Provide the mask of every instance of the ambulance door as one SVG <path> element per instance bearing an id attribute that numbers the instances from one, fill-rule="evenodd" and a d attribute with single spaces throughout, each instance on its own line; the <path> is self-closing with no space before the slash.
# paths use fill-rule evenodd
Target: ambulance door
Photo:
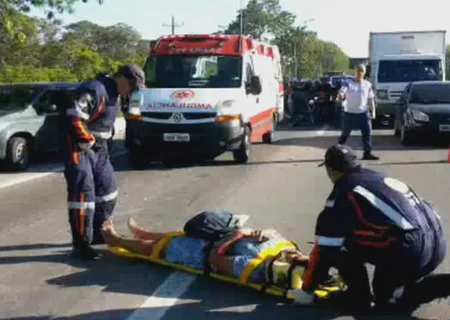
<path id="1" fill-rule="evenodd" d="M 245 102 L 243 108 L 243 114 L 245 119 L 253 125 L 255 124 L 255 120 L 257 120 L 256 116 L 258 115 L 260 107 L 260 99 L 259 95 L 255 95 L 248 92 L 247 88 L 250 83 L 251 77 L 256 75 L 255 72 L 255 68 L 254 61 L 253 57 L 249 54 L 244 56 L 244 86 Z"/>

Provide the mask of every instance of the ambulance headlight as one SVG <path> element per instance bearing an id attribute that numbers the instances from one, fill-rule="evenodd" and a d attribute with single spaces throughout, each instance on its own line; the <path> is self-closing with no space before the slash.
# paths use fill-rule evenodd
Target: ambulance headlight
<path id="1" fill-rule="evenodd" d="M 225 101 L 221 101 L 218 105 L 218 108 L 221 109 L 226 109 L 234 107 L 236 104 L 236 100 L 223 100 Z"/>

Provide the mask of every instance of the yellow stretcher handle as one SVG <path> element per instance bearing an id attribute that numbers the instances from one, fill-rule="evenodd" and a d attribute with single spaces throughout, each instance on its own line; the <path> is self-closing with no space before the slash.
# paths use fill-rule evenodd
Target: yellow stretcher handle
<path id="1" fill-rule="evenodd" d="M 252 259 L 242 272 L 240 276 L 240 283 L 246 284 L 254 271 L 263 263 L 267 260 L 276 256 L 282 251 L 288 249 L 294 249 L 297 247 L 294 243 L 287 241 L 281 241 L 266 249 L 259 253 L 259 254 L 256 258 Z"/>
<path id="2" fill-rule="evenodd" d="M 160 253 L 164 250 L 169 241 L 176 237 L 186 236 L 184 235 L 186 234 L 182 231 L 173 231 L 175 232 L 170 232 L 167 236 L 159 240 L 155 246 L 151 255 L 151 258 L 156 259 L 158 259 L 160 257 Z"/>

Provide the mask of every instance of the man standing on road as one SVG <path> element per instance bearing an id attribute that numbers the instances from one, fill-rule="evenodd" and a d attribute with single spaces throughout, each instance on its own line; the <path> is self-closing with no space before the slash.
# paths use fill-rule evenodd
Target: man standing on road
<path id="1" fill-rule="evenodd" d="M 372 130 L 372 121 L 375 117 L 375 108 L 374 95 L 371 83 L 364 79 L 366 69 L 365 65 L 361 64 L 356 67 L 355 81 L 350 81 L 344 84 L 338 93 L 338 99 L 346 100 L 346 104 L 344 107 L 344 112 L 342 116 L 342 131 L 339 140 L 339 144 L 344 144 L 350 135 L 352 130 L 361 130 L 364 153 L 362 158 L 365 160 L 377 160 L 380 158 L 372 154 L 371 134 Z"/>
<path id="2" fill-rule="evenodd" d="M 110 161 L 107 142 L 111 135 L 119 111 L 118 100 L 119 96 L 125 96 L 144 87 L 145 76 L 143 71 L 135 65 L 124 65 L 113 77 L 105 76 L 99 77 L 94 80 L 84 82 L 79 85 L 66 111 L 67 119 L 67 148 L 65 156 L 65 176 L 67 184 L 69 219 L 71 229 L 74 252 L 84 259 L 93 260 L 98 259 L 98 254 L 91 248 L 91 244 L 99 244 L 104 243 L 100 230 L 103 223 L 107 220 L 111 219 L 118 194 L 115 173 Z"/>
<path id="3" fill-rule="evenodd" d="M 327 277 L 330 267 L 336 267 L 349 289 L 344 293 L 343 306 L 347 305 L 353 312 L 357 307 L 369 311 L 373 300 L 367 270 L 364 264 L 369 263 L 375 267 L 373 282 L 375 309 L 383 313 L 398 311 L 404 314 L 412 313 L 421 304 L 450 295 L 450 275 L 427 276 L 442 263 L 446 255 L 447 245 L 439 217 L 432 205 L 422 199 L 406 184 L 383 173 L 362 167 L 358 164 L 356 155 L 352 149 L 343 145 L 336 145 L 328 149 L 325 155 L 325 161 L 318 166 L 325 166 L 328 175 L 334 186 L 317 220 L 315 232 L 316 238 L 315 246 L 310 256 L 310 261 L 304 275 L 303 290 L 299 292 L 298 297 L 305 304 L 310 303 L 314 288 Z"/>

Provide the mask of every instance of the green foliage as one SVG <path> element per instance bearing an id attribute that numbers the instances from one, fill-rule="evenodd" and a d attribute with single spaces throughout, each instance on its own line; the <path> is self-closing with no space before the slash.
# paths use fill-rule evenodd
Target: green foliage
<path id="1" fill-rule="evenodd" d="M 0 83 L 39 81 L 78 81 L 90 78 L 101 72 L 114 72 L 121 63 L 133 63 L 143 66 L 148 50 L 149 41 L 143 40 L 138 32 L 128 25 L 121 23 L 104 28 L 89 21 L 81 21 L 65 26 L 54 15 L 63 12 L 73 12 L 73 5 L 78 2 L 88 2 L 88 0 L 0 0 Z M 328 71 L 348 71 L 348 58 L 336 44 L 322 41 L 305 25 L 295 26 L 296 15 L 283 9 L 278 0 L 250 0 L 246 7 L 242 9 L 243 33 L 279 46 L 282 56 L 284 73 L 286 77 L 297 75 L 297 77 L 315 78 Z M 227 29 L 217 33 L 237 34 L 240 32 L 240 11 L 237 16 L 229 25 Z M 27 15 L 31 7 L 41 8 L 48 16 L 44 19 L 31 18 Z M 103 0 L 91 0 L 102 4 Z"/>
<path id="2" fill-rule="evenodd" d="M 9 32 L 0 33 L 0 83 L 47 81 L 79 81 L 94 77 L 99 72 L 115 72 L 119 65 L 126 63 L 135 63 L 143 66 L 148 49 L 148 41 L 142 39 L 138 32 L 131 27 L 120 23 L 113 26 L 103 27 L 84 20 L 64 27 L 60 21 L 56 19 L 38 19 L 32 18 L 16 9 L 9 12 L 9 22 L 12 26 L 3 23 L 4 29 Z"/>
<path id="3" fill-rule="evenodd" d="M 269 41 L 279 46 L 283 61 L 284 76 L 291 77 L 297 74 L 297 77 L 312 78 L 318 78 L 323 72 L 332 71 L 348 71 L 349 59 L 341 49 L 336 44 L 320 40 L 315 33 L 307 29 L 307 25 L 299 26 L 295 25 L 296 16 L 292 13 L 283 10 L 278 0 L 249 0 L 247 7 L 242 9 L 243 34 L 248 35 L 260 40 Z M 237 16 L 229 25 L 227 29 L 221 32 L 227 34 L 240 34 L 240 11 Z"/>

